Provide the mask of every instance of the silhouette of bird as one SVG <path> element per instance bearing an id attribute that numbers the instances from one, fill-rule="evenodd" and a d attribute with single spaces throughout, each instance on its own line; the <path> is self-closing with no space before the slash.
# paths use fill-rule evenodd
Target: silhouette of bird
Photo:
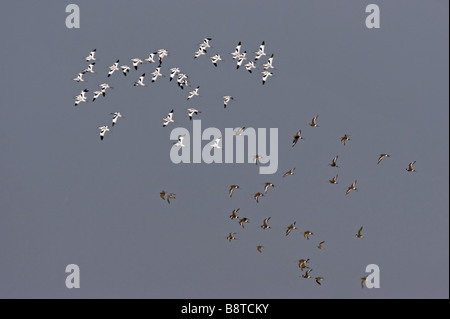
<path id="1" fill-rule="evenodd" d="M 340 138 L 342 144 L 345 145 L 346 145 L 346 141 L 349 141 L 350 139 L 348 134 L 345 134 L 342 138 L 341 136 L 341 140 Z"/>
<path id="2" fill-rule="evenodd" d="M 413 165 L 417 162 L 415 161 L 414 161 L 410 163 L 406 169 L 408 172 L 416 172 L 416 171 L 413 167 Z"/>
<path id="3" fill-rule="evenodd" d="M 336 175 L 330 180 L 329 179 L 329 183 L 336 184 L 338 184 L 337 180 L 338 176 L 338 174 Z"/>
<path id="4" fill-rule="evenodd" d="M 229 195 L 231 198 L 235 189 L 239 189 L 240 187 L 237 185 L 229 185 L 230 189 L 229 190 Z"/>
<path id="5" fill-rule="evenodd" d="M 358 238 L 364 238 L 364 237 L 362 233 L 363 227 L 361 227 L 358 232 L 355 236 Z"/>
<path id="6" fill-rule="evenodd" d="M 271 186 L 273 189 L 275 186 L 274 184 L 270 182 L 266 182 L 265 185 L 264 189 L 264 193 L 267 194 L 268 188 Z"/>
<path id="7" fill-rule="evenodd" d="M 386 157 L 390 157 L 390 155 L 388 154 L 382 153 L 381 155 L 380 153 L 377 164 L 379 164 L 382 160 L 382 159 Z"/>
<path id="8" fill-rule="evenodd" d="M 297 229 L 295 225 L 297 223 L 295 222 L 293 223 L 287 227 L 285 228 L 287 228 L 286 232 L 286 236 L 288 236 L 292 230 Z"/>

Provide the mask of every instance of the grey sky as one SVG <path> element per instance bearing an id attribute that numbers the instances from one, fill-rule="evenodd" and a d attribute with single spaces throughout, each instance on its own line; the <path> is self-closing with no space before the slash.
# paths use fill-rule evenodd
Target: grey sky
<path id="1" fill-rule="evenodd" d="M 70 2 L 43 1 L 9 2 L 0 10 L 1 50 L 0 121 L 0 298 L 123 298 L 449 298 L 449 232 L 448 11 L 448 1 L 282 1 L 275 6 L 269 1 L 77 1 L 81 11 L 81 29 L 67 29 L 65 8 Z M 260 175 L 253 164 L 173 164 L 170 160 L 170 131 L 176 127 L 192 128 L 185 109 L 192 106 L 201 109 L 202 127 L 230 127 L 279 128 L 279 169 L 275 175 Z M 131 57 L 147 58 L 148 54 L 163 47 L 171 53 L 161 64 L 165 77 L 145 88 L 131 86 L 144 71 L 149 75 L 156 67 L 145 63 L 126 77 L 119 73 L 107 78 L 108 66 L 118 59 L 131 66 Z M 262 87 L 260 74 L 236 69 L 230 54 L 240 40 L 251 58 L 263 39 L 268 54 L 274 53 L 275 75 Z M 192 87 L 199 85 L 201 97 L 186 101 L 187 93 L 168 81 L 168 68 L 177 66 L 190 76 Z M 73 97 L 86 87 L 92 92 L 105 81 L 115 87 L 102 99 L 73 107 Z M 360 280 L 368 263 L 380 265 L 381 285 L 380 289 L 361 289 Z M 370 30 L 365 27 L 365 6 L 377 2 L 381 11 L 381 29 Z M 81 267 L 81 289 L 65 288 L 65 266 L 74 263 Z M 78 83 L 71 80 L 88 65 L 83 58 L 96 47 L 96 74 L 85 75 L 86 82 Z M 311 258 L 312 276 L 324 276 L 323 285 L 301 278 L 296 259 Z M 126 115 L 100 142 L 97 126 L 110 123 L 114 110 Z M 193 53 L 204 36 L 213 38 L 207 55 L 194 60 Z M 268 180 L 276 185 L 257 205 L 251 197 Z M 240 207 L 239 215 L 251 219 L 244 229 L 227 217 L 234 208 Z M 163 129 L 161 119 L 173 108 L 177 122 Z M 158 198 L 161 189 L 178 194 L 170 205 Z M 290 136 L 301 128 L 305 138 L 292 149 Z M 226 60 L 215 69 L 208 57 L 219 52 Z M 359 191 L 345 197 L 345 189 L 357 178 Z M 221 96 L 230 94 L 237 98 L 224 110 Z M 227 186 L 231 183 L 242 186 L 230 200 Z M 295 220 L 299 228 L 286 237 L 284 228 Z M 336 154 L 341 167 L 335 170 L 327 165 Z M 347 132 L 353 139 L 344 147 L 338 140 Z M 270 216 L 271 230 L 260 230 L 263 219 Z M 406 166 L 415 159 L 417 173 L 405 172 Z M 238 240 L 229 243 L 225 238 L 229 232 L 237 232 Z M 319 129 L 306 126 L 317 113 Z M 365 239 L 354 238 L 359 226 L 364 226 Z M 296 175 L 282 178 L 283 172 L 296 166 Z M 307 229 L 315 233 L 308 242 L 301 234 Z M 338 172 L 339 185 L 326 182 Z M 379 153 L 392 155 L 376 165 Z M 315 248 L 322 239 L 326 242 L 324 252 Z M 266 247 L 261 255 L 255 250 L 258 243 Z"/>

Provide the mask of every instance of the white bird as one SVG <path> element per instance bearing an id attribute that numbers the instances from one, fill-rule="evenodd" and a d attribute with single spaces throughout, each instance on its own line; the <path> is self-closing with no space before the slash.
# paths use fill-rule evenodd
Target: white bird
<path id="1" fill-rule="evenodd" d="M 267 80 L 267 79 L 269 76 L 273 76 L 273 73 L 272 73 L 268 71 L 263 71 L 262 74 L 263 74 L 262 81 L 263 86 Z"/>
<path id="2" fill-rule="evenodd" d="M 194 59 L 196 59 L 201 56 L 204 55 L 206 55 L 207 51 L 201 48 L 200 48 L 196 51 L 195 51 L 194 55 Z"/>
<path id="3" fill-rule="evenodd" d="M 257 69 L 257 68 L 254 63 L 253 61 L 250 61 L 244 65 L 246 69 L 249 73 L 252 73 L 252 69 Z"/>
<path id="4" fill-rule="evenodd" d="M 102 95 L 105 96 L 106 94 L 106 89 L 112 88 L 114 88 L 109 85 L 110 84 L 105 83 L 103 83 L 99 85 L 101 87 Z"/>
<path id="5" fill-rule="evenodd" d="M 87 102 L 87 97 L 78 95 L 77 97 L 76 95 L 75 102 L 75 106 L 79 106 L 77 105 L 82 102 Z"/>
<path id="6" fill-rule="evenodd" d="M 244 60 L 247 60 L 246 55 L 246 51 L 245 51 L 241 54 L 240 54 L 237 60 L 238 60 L 237 63 L 237 67 L 235 68 L 239 69 L 239 68 L 242 64 Z"/>
<path id="7" fill-rule="evenodd" d="M 240 136 L 245 129 L 247 127 L 239 127 L 237 128 L 236 128 L 234 132 L 235 132 L 234 135 L 236 136 Z"/>
<path id="8" fill-rule="evenodd" d="M 100 131 L 100 138 L 102 141 L 104 137 L 106 133 L 106 132 L 110 131 L 109 127 L 106 125 L 102 126 L 99 126 L 98 128 Z"/>
<path id="9" fill-rule="evenodd" d="M 84 71 L 83 69 L 83 73 L 95 73 L 94 69 L 93 71 L 93 65 L 94 67 L 95 63 L 94 61 L 93 63 L 89 64 L 87 68 Z"/>
<path id="10" fill-rule="evenodd" d="M 122 71 L 124 75 L 125 77 L 130 70 L 130 67 L 126 65 L 122 65 L 124 66 L 121 66 Z"/>
<path id="11" fill-rule="evenodd" d="M 96 91 L 92 92 L 94 93 L 93 100 L 92 99 L 93 103 L 97 98 L 103 94 L 103 91 Z"/>
<path id="12" fill-rule="evenodd" d="M 217 67 L 217 62 L 219 61 L 223 61 L 223 60 L 220 55 L 221 54 L 216 54 L 210 57 L 210 58 L 214 66 Z"/>
<path id="13" fill-rule="evenodd" d="M 96 52 L 96 49 L 95 49 L 91 51 L 87 57 L 85 57 L 85 60 L 88 61 L 94 61 L 96 60 L 94 56 Z"/>
<path id="14" fill-rule="evenodd" d="M 83 76 L 85 73 L 84 71 L 80 73 L 78 73 L 77 77 L 73 79 L 74 81 L 79 82 L 84 82 L 85 80 L 84 81 Z"/>
<path id="15" fill-rule="evenodd" d="M 198 86 L 192 91 L 190 91 L 188 96 L 187 100 L 189 100 L 195 96 L 199 96 L 198 90 L 199 92 L 199 86 Z"/>
<path id="16" fill-rule="evenodd" d="M 80 93 L 80 94 L 75 97 L 75 98 L 79 99 L 77 98 L 85 99 L 86 97 L 86 93 L 90 91 L 87 89 L 83 89 Z"/>
<path id="17" fill-rule="evenodd" d="M 135 69 L 136 71 L 138 68 L 138 64 L 143 64 L 143 61 L 141 59 L 137 58 L 132 58 L 131 61 L 133 62 L 133 66 Z"/>
<path id="18" fill-rule="evenodd" d="M 180 135 L 178 139 L 178 142 L 175 143 L 174 146 L 181 147 L 185 147 L 185 145 L 183 143 L 184 137 L 185 139 L 185 133 L 184 135 Z"/>
<path id="19" fill-rule="evenodd" d="M 180 69 L 176 67 L 174 67 L 170 69 L 171 74 L 170 72 L 169 82 L 170 81 L 172 81 L 176 74 L 180 72 Z"/>
<path id="20" fill-rule="evenodd" d="M 139 78 L 139 80 L 132 85 L 137 86 L 139 86 L 144 87 L 142 86 L 146 86 L 148 85 L 143 83 L 145 77 L 145 73 L 143 73 Z"/>
<path id="21" fill-rule="evenodd" d="M 113 65 L 109 67 L 110 72 L 109 70 L 107 77 L 110 77 L 114 72 L 119 70 L 118 66 L 119 64 L 119 60 L 117 60 Z"/>
<path id="22" fill-rule="evenodd" d="M 160 67 L 164 58 L 165 57 L 169 55 L 169 52 L 165 49 L 159 49 L 157 52 L 157 53 L 159 57 L 159 65 Z"/>
<path id="23" fill-rule="evenodd" d="M 192 120 L 193 114 L 199 115 L 198 114 L 202 112 L 194 108 L 188 108 L 187 111 L 188 111 L 188 115 L 190 119 L 191 120 Z"/>
<path id="24" fill-rule="evenodd" d="M 273 53 L 269 58 L 267 62 L 268 63 L 263 64 L 263 66 L 264 70 L 273 69 L 274 69 L 273 65 L 273 61 L 274 55 Z"/>
<path id="25" fill-rule="evenodd" d="M 184 87 L 185 86 L 189 86 L 188 81 L 188 77 L 187 75 L 183 73 L 179 73 L 177 77 L 177 84 L 182 90 Z"/>
<path id="26" fill-rule="evenodd" d="M 161 67 L 157 67 L 153 73 L 152 71 L 152 83 L 156 81 L 158 77 L 163 76 L 165 75 L 161 74 L 160 69 L 161 71 Z"/>
<path id="27" fill-rule="evenodd" d="M 221 149 L 220 145 L 219 144 L 222 137 L 218 137 L 220 138 L 217 138 L 213 141 L 215 142 L 211 144 L 213 145 L 209 145 L 214 148 Z"/>
<path id="28" fill-rule="evenodd" d="M 150 63 L 155 63 L 154 56 L 158 53 L 156 52 L 152 52 L 154 53 L 150 53 L 148 58 L 144 59 L 146 61 Z"/>
<path id="29" fill-rule="evenodd" d="M 231 54 L 233 58 L 233 59 L 237 60 L 240 55 L 241 44 L 241 40 L 236 47 L 234 52 L 231 53 Z"/>
<path id="30" fill-rule="evenodd" d="M 204 38 L 202 44 L 201 42 L 200 46 L 205 48 L 209 48 L 212 46 L 209 43 L 210 40 L 211 42 L 212 38 Z"/>
<path id="31" fill-rule="evenodd" d="M 119 118 L 123 118 L 124 116 L 119 112 L 114 112 L 109 114 L 113 115 L 112 124 L 113 127 L 116 123 L 118 119 Z"/>
<path id="32" fill-rule="evenodd" d="M 266 53 L 264 51 L 265 46 L 265 42 L 263 41 L 259 48 L 259 49 L 256 53 L 255 51 L 256 56 L 255 57 L 255 61 L 259 60 L 261 57 L 266 55 Z"/>
<path id="33" fill-rule="evenodd" d="M 234 100 L 234 97 L 232 96 L 223 96 L 224 104 L 224 108 L 226 108 L 228 104 L 231 100 Z"/>
<path id="34" fill-rule="evenodd" d="M 172 122 L 172 123 L 176 121 L 173 120 L 173 116 L 174 110 L 172 109 L 169 113 L 167 117 L 165 118 L 163 118 L 163 127 L 167 126 L 168 124 Z"/>

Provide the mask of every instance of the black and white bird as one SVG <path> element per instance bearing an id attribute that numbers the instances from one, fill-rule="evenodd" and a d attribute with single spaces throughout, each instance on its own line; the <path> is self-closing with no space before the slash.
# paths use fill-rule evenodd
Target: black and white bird
<path id="1" fill-rule="evenodd" d="M 221 146 L 219 145 L 222 138 L 223 137 L 219 137 L 217 138 L 216 138 L 212 144 L 209 145 L 213 148 L 220 149 L 221 149 Z"/>
<path id="2" fill-rule="evenodd" d="M 262 74 L 263 74 L 262 79 L 262 84 L 264 85 L 266 83 L 267 79 L 269 76 L 273 76 L 273 73 L 268 71 L 263 71 Z"/>
<path id="3" fill-rule="evenodd" d="M 188 80 L 188 76 L 187 75 L 183 73 L 179 73 L 177 77 L 177 85 L 182 89 L 184 89 L 185 86 L 189 86 Z"/>
<path id="4" fill-rule="evenodd" d="M 161 67 L 157 67 L 153 73 L 152 71 L 152 83 L 156 81 L 158 77 L 163 76 L 165 76 L 159 71 L 161 71 Z"/>
<path id="5" fill-rule="evenodd" d="M 138 65 L 141 64 L 143 64 L 143 61 L 139 58 L 132 58 L 131 60 L 133 64 L 133 66 L 135 69 L 136 70 L 138 69 Z"/>
<path id="6" fill-rule="evenodd" d="M 125 76 L 126 76 L 128 72 L 129 72 L 131 68 L 129 66 L 125 65 L 124 65 L 120 67 L 122 68 L 121 69 L 124 75 Z"/>
<path id="7" fill-rule="evenodd" d="M 159 49 L 157 52 L 159 60 L 159 66 L 161 66 L 162 62 L 165 57 L 169 55 L 169 52 L 165 49 Z"/>
<path id="8" fill-rule="evenodd" d="M 119 64 L 119 60 L 118 60 L 111 66 L 109 66 L 109 71 L 107 77 L 110 77 L 114 72 L 119 70 L 118 66 Z"/>
<path id="9" fill-rule="evenodd" d="M 232 96 L 226 95 L 228 96 L 223 96 L 224 104 L 224 108 L 226 108 L 228 104 L 231 100 L 235 100 L 236 99 Z"/>
<path id="10" fill-rule="evenodd" d="M 119 112 L 114 112 L 109 114 L 113 115 L 112 123 L 112 127 L 114 127 L 114 126 L 117 122 L 118 118 L 123 118 L 124 116 Z"/>
<path id="11" fill-rule="evenodd" d="M 175 121 L 173 119 L 173 115 L 174 111 L 173 109 L 167 114 L 169 115 L 165 118 L 163 118 L 163 127 L 167 126 L 170 123 L 174 123 Z"/>
<path id="12" fill-rule="evenodd" d="M 237 46 L 236 45 L 235 51 L 231 53 L 232 56 L 234 60 L 237 60 L 240 55 L 240 50 L 242 45 L 240 40 Z"/>
<path id="13" fill-rule="evenodd" d="M 83 102 L 87 102 L 88 100 L 86 96 L 77 95 L 75 98 L 75 106 L 79 106 L 78 105 Z"/>
<path id="14" fill-rule="evenodd" d="M 73 78 L 74 81 L 79 82 L 84 82 L 85 80 L 84 81 L 83 76 L 85 73 L 84 71 L 79 73 L 78 74 L 76 78 Z"/>
<path id="15" fill-rule="evenodd" d="M 170 72 L 169 81 L 172 81 L 173 79 L 176 75 L 176 74 L 180 72 L 180 69 L 178 67 L 174 67 L 169 69 Z"/>
<path id="16" fill-rule="evenodd" d="M 201 47 L 196 51 L 194 53 L 194 59 L 196 59 L 200 57 L 201 56 L 206 55 L 207 51 L 203 48 Z"/>
<path id="17" fill-rule="evenodd" d="M 264 70 L 273 69 L 274 69 L 273 65 L 273 61 L 274 55 L 273 53 L 269 58 L 267 62 L 268 63 L 263 64 L 263 66 Z"/>
<path id="18" fill-rule="evenodd" d="M 241 65 L 242 65 L 245 60 L 247 60 L 246 55 L 246 51 L 243 52 L 243 53 L 238 56 L 237 61 L 237 65 L 236 69 L 239 69 Z"/>
<path id="19" fill-rule="evenodd" d="M 190 91 L 188 95 L 187 100 L 189 100 L 195 96 L 199 96 L 198 90 L 199 92 L 199 86 L 198 86 L 192 91 Z"/>
<path id="20" fill-rule="evenodd" d="M 138 81 L 133 84 L 135 86 L 139 86 L 143 87 L 148 85 L 146 84 L 144 84 L 145 74 L 144 72 L 139 78 Z"/>
<path id="21" fill-rule="evenodd" d="M 95 91 L 93 92 L 94 96 L 93 94 L 93 101 L 92 99 L 93 103 L 99 96 L 103 95 L 103 90 L 101 91 Z"/>
<path id="22" fill-rule="evenodd" d="M 106 125 L 102 126 L 99 126 L 98 128 L 100 131 L 100 138 L 102 141 L 104 137 L 106 133 L 106 132 L 110 131 L 109 127 Z"/>
<path id="23" fill-rule="evenodd" d="M 152 52 L 154 53 L 150 53 L 148 58 L 147 58 L 143 60 L 150 63 L 154 63 L 156 62 L 154 58 L 156 54 L 157 56 L 157 52 Z"/>
<path id="24" fill-rule="evenodd" d="M 210 57 L 212 63 L 216 68 L 217 66 L 217 62 L 219 61 L 223 61 L 223 60 L 220 55 L 221 54 L 216 54 Z"/>
<path id="25" fill-rule="evenodd" d="M 244 65 L 246 69 L 249 73 L 252 73 L 252 69 L 257 69 L 257 68 L 254 63 L 254 61 L 247 61 L 249 62 Z"/>
<path id="26" fill-rule="evenodd" d="M 205 48 L 209 48 L 212 46 L 208 43 L 213 39 L 209 37 L 205 38 L 204 38 L 202 43 L 200 43 L 200 47 L 204 48 L 207 49 Z"/>
<path id="27" fill-rule="evenodd" d="M 102 95 L 104 96 L 106 95 L 106 91 L 107 89 L 111 89 L 114 88 L 109 85 L 110 84 L 105 83 L 103 83 L 99 85 L 101 88 Z"/>
<path id="28" fill-rule="evenodd" d="M 91 51 L 88 56 L 85 57 L 85 60 L 89 62 L 90 61 L 94 61 L 96 60 L 94 56 L 95 56 L 96 50 L 97 49 L 95 49 Z"/>
<path id="29" fill-rule="evenodd" d="M 189 118 L 191 121 L 193 117 L 193 114 L 199 115 L 198 114 L 202 112 L 197 109 L 193 108 L 189 108 L 187 109 Z"/>
<path id="30" fill-rule="evenodd" d="M 86 93 L 90 91 L 87 89 L 83 89 L 80 93 L 79 95 L 75 96 L 75 97 L 76 100 L 80 100 L 82 102 L 86 102 L 87 100 Z"/>
<path id="31" fill-rule="evenodd" d="M 258 51 L 254 53 L 256 54 L 255 58 L 255 61 L 259 60 L 261 57 L 266 55 L 265 50 L 264 52 L 265 46 L 265 42 L 263 41 L 260 46 Z"/>
<path id="32" fill-rule="evenodd" d="M 181 147 L 185 147 L 184 143 L 183 145 L 183 141 L 184 139 L 186 134 L 182 135 L 181 134 L 178 138 L 178 140 L 174 145 L 174 146 Z"/>
<path id="33" fill-rule="evenodd" d="M 95 62 L 92 63 L 91 62 L 85 70 L 83 70 L 83 73 L 95 73 L 95 70 L 94 72 L 93 68 L 95 64 Z"/>

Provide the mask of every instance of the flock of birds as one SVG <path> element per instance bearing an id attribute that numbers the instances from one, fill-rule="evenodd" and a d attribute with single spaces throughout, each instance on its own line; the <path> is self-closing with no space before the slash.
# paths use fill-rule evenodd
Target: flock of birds
<path id="1" fill-rule="evenodd" d="M 169 52 L 164 49 L 158 49 L 143 60 L 139 58 L 131 58 L 132 66 L 120 65 L 120 60 L 116 60 L 109 68 L 106 78 L 111 77 L 117 71 L 122 71 L 123 76 L 127 76 L 133 68 L 136 72 L 143 63 L 159 64 L 152 73 L 151 83 L 165 76 L 162 72 L 162 63 L 165 57 L 169 56 Z M 238 43 L 231 55 L 233 60 L 236 60 L 236 70 L 243 66 L 250 73 L 257 68 L 256 63 L 262 58 L 267 55 L 265 51 L 265 42 L 263 41 L 252 60 L 247 55 L 247 51 L 241 51 L 242 43 Z M 176 79 L 177 86 L 181 89 L 191 86 L 188 75 L 181 72 L 180 67 L 172 67 L 168 69 L 170 82 Z M 84 75 L 91 73 L 96 73 L 94 69 L 96 58 L 96 49 L 93 49 L 85 59 L 90 64 L 72 80 L 79 82 L 85 82 Z M 269 77 L 274 76 L 271 70 L 275 69 L 273 65 L 274 53 L 262 65 L 262 84 L 264 85 Z M 309 266 L 310 258 L 305 258 L 297 260 L 301 273 L 300 277 L 307 279 L 312 278 L 310 274 L 312 270 Z M 205 38 L 199 45 L 198 49 L 194 54 L 194 60 L 206 55 L 210 47 L 211 38 Z M 249 217 L 239 217 L 238 213 L 240 209 L 236 207 L 228 217 L 232 220 L 236 220 L 241 228 L 245 229 L 245 224 L 250 222 Z M 112 88 L 108 83 L 101 83 L 99 89 L 93 92 L 92 103 L 101 96 L 105 97 L 107 90 Z M 276 188 L 272 182 L 264 182 L 264 190 L 253 194 L 253 198 L 258 204 L 260 198 L 266 196 L 270 188 Z M 79 95 L 75 96 L 75 106 L 90 100 L 87 96 L 89 89 L 83 89 Z M 162 190 L 158 195 L 169 204 L 175 199 L 176 194 Z M 149 85 L 145 81 L 146 73 L 142 73 L 132 85 L 136 87 L 145 87 Z M 295 147 L 299 141 L 304 139 L 300 128 L 292 137 L 291 146 Z M 218 67 L 219 62 L 225 61 L 219 53 L 209 56 L 214 67 Z M 175 122 L 173 117 L 174 108 L 163 119 L 163 127 Z M 298 230 L 295 220 L 285 227 L 285 236 L 289 236 L 293 230 Z M 115 126 L 119 118 L 125 118 L 120 112 L 111 112 L 112 118 L 111 127 Z M 192 91 L 188 92 L 187 101 L 199 95 L 200 86 L 197 85 Z M 105 135 L 111 128 L 107 125 L 102 125 L 98 127 L 100 131 L 100 139 L 103 140 Z M 193 116 L 202 113 L 198 109 L 191 107 L 187 109 L 189 119 L 192 120 Z M 236 99 L 230 95 L 223 95 L 223 108 Z M 239 185 L 228 185 L 228 194 L 231 199 L 235 191 L 240 189 Z M 273 228 L 269 225 L 270 216 L 263 219 L 261 229 L 265 230 Z M 356 186 L 357 180 L 346 188 L 346 195 L 358 190 Z M 209 144 L 213 148 L 220 149 L 221 136 Z M 307 126 L 318 128 L 318 115 L 316 115 Z M 351 140 L 350 135 L 346 134 L 339 139 L 344 146 Z M 328 165 L 334 168 L 339 168 L 337 162 L 339 157 L 337 154 Z M 225 238 L 230 242 L 237 239 L 236 232 L 230 232 Z M 305 230 L 302 235 L 306 240 L 310 240 L 310 236 L 315 236 L 311 230 Z M 391 157 L 386 153 L 380 153 L 376 164 L 380 164 L 383 159 Z M 183 143 L 184 135 L 178 137 L 178 142 L 174 143 L 176 147 L 185 147 Z M 294 175 L 295 167 L 283 173 L 282 178 Z M 364 238 L 362 225 L 354 236 L 359 239 Z M 412 160 L 406 169 L 407 172 L 416 172 L 413 166 L 416 162 Z M 331 184 L 338 184 L 338 173 L 327 181 Z M 239 127 L 235 129 L 235 135 L 241 135 L 246 128 Z M 325 241 L 319 241 L 317 248 L 324 251 Z M 258 165 L 258 160 L 262 157 L 256 153 L 253 158 L 254 164 Z M 321 276 L 316 276 L 315 280 L 319 285 L 325 279 Z M 259 253 L 263 252 L 264 246 L 259 244 L 256 248 Z M 368 277 L 361 277 L 361 284 L 363 288 Z"/>

